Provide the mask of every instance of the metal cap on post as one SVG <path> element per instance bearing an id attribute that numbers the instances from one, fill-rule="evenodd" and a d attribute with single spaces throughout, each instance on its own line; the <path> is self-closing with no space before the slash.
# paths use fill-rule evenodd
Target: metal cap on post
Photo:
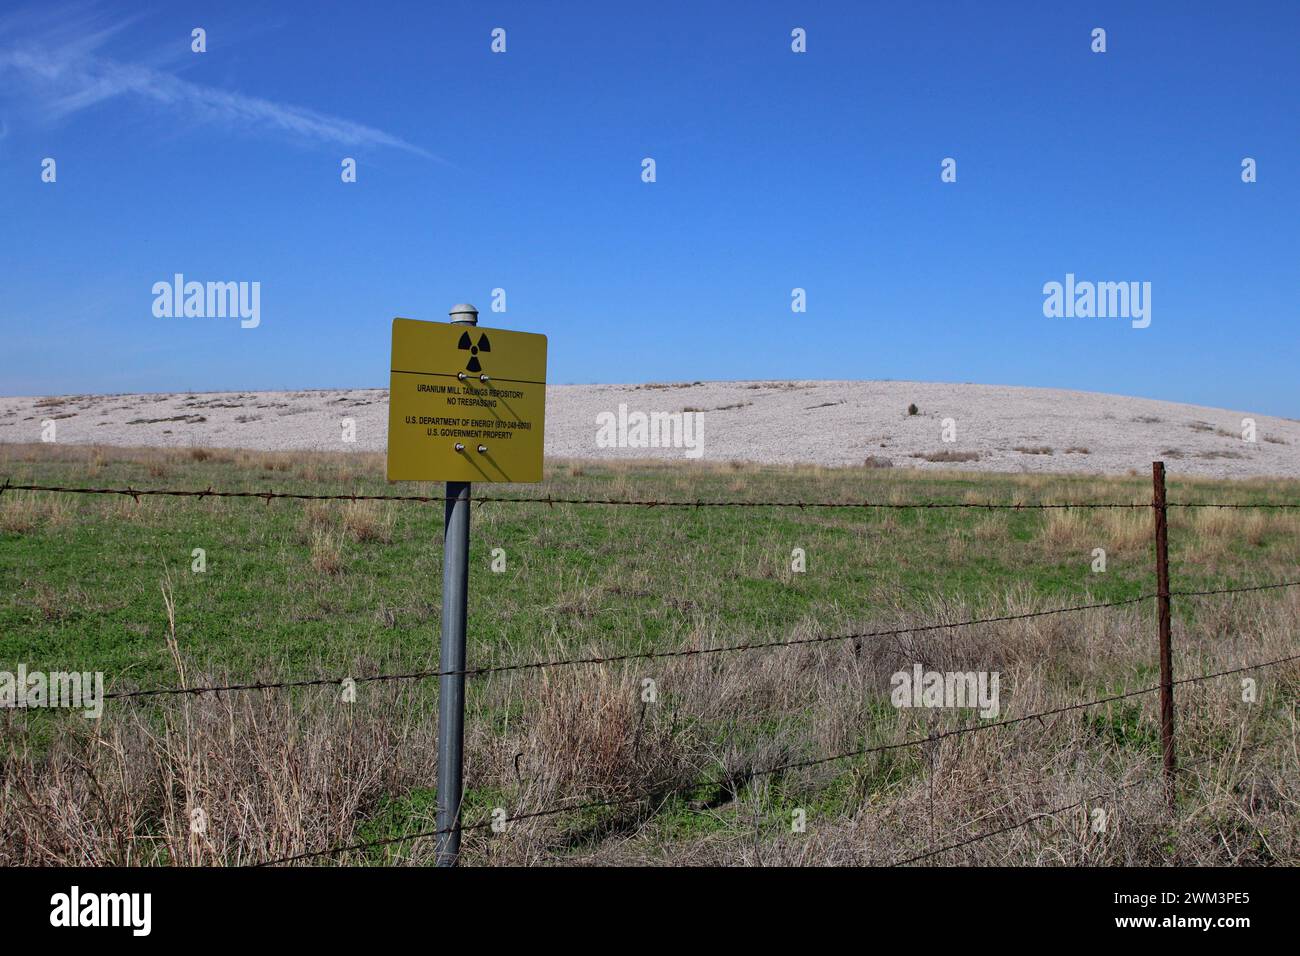
<path id="1" fill-rule="evenodd" d="M 453 306 L 449 313 L 452 324 L 460 324 L 477 325 L 478 315 L 478 311 L 472 304 L 462 303 Z"/>
<path id="2" fill-rule="evenodd" d="M 443 601 L 439 669 L 443 672 L 439 682 L 439 697 L 436 864 L 440 866 L 454 866 L 458 860 L 460 845 L 460 814 L 463 791 L 463 737 L 466 646 L 470 499 L 471 484 L 467 482 L 448 482 L 445 490 Z M 478 311 L 473 305 L 462 303 L 453 306 L 449 313 L 452 324 L 477 325 Z M 459 442 L 456 450 L 464 450 Z"/>

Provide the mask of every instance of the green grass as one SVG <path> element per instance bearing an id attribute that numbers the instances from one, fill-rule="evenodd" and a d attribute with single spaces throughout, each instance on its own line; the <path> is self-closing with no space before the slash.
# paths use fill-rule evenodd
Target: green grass
<path id="1" fill-rule="evenodd" d="M 473 507 L 468 666 L 562 657 L 677 649 L 693 641 L 736 643 L 867 629 L 957 603 L 977 614 L 1003 614 L 1009 593 L 1047 606 L 1129 599 L 1155 590 L 1149 510 L 1120 512 L 1134 527 L 1107 525 L 1107 512 L 961 509 L 665 508 L 498 503 Z M 436 668 L 442 567 L 442 502 L 369 505 L 350 523 L 348 503 L 69 495 L 10 491 L 0 497 L 0 669 L 103 671 L 112 690 L 176 685 L 163 588 L 175 597 L 175 637 L 192 683 L 370 674 Z M 668 500 L 940 502 L 1150 501 L 1148 478 L 1038 477 L 853 469 L 554 463 L 540 487 L 478 487 L 489 495 Z M 441 485 L 388 485 L 379 456 L 139 451 L 0 446 L 0 477 L 17 484 L 331 493 L 440 495 Z M 1230 587 L 1296 578 L 1300 560 L 1297 517 L 1285 511 L 1235 511 L 1211 527 L 1192 510 L 1170 510 L 1173 589 Z M 763 776 L 759 829 L 787 833 L 795 808 L 823 821 L 890 798 L 929 773 L 925 748 L 904 748 L 830 766 L 821 785 L 809 790 L 806 774 Z M 699 789 L 656 802 L 653 826 L 663 845 L 754 827 L 752 803 L 723 801 L 714 774 L 703 773 Z M 807 738 L 819 717 L 808 705 L 701 726 L 685 712 L 680 725 L 717 748 Z M 383 797 L 358 818 L 357 843 L 433 829 L 435 789 L 419 786 Z M 578 857 L 640 820 L 645 808 L 614 806 L 556 815 L 555 852 Z M 1155 753 L 1159 739 L 1137 703 L 1081 715 L 1099 749 Z M 1245 504 L 1300 500 L 1300 482 L 1173 482 L 1169 500 L 1217 500 Z M 468 685 L 471 718 L 490 738 L 504 738 L 530 718 L 519 696 L 486 693 L 477 680 Z M 513 804 L 506 777 L 466 791 L 465 820 L 478 820 Z M 1098 696 L 1155 682 L 1154 654 L 1136 672 L 1091 674 Z M 37 752 L 49 744 L 51 714 L 28 714 L 27 740 Z M 410 843 L 362 853 L 363 862 L 382 864 L 410 858 Z M 898 714 L 883 696 L 861 704 L 885 729 Z M 869 723 L 847 746 L 868 748 L 887 739 Z M 1175 601 L 1175 613 L 1185 621 L 1201 611 L 1196 601 Z M 426 709 L 433 707 L 435 681 L 413 687 Z M 1108 551 L 1107 573 L 1090 570 L 1095 546 Z M 806 551 L 807 572 L 791 572 L 793 548 Z M 674 690 L 664 686 L 661 712 L 676 714 Z M 191 571 L 193 549 L 206 551 L 206 571 Z M 507 555 L 503 574 L 490 569 L 497 548 Z M 1069 679 L 1078 662 L 1048 662 Z M 795 742 L 788 759 L 805 755 Z"/>
<path id="2" fill-rule="evenodd" d="M 1014 589 L 1064 603 L 1126 599 L 1155 589 L 1150 545 L 1110 550 L 1107 573 L 1091 573 L 1091 547 L 1109 545 L 1101 530 L 1065 548 L 1042 535 L 1049 513 L 1029 511 L 742 508 L 681 509 L 491 503 L 473 508 L 468 656 L 472 666 L 538 654 L 548 647 L 590 645 L 610 654 L 677 646 L 697 627 L 740 641 L 822 621 L 869 620 L 881 609 L 943 597 L 981 605 Z M 59 496 L 60 515 L 38 517 L 30 530 L 0 530 L 0 628 L 4 660 L 33 668 L 103 670 L 115 686 L 147 687 L 174 683 L 160 586 L 169 578 L 175 595 L 177 642 L 192 665 L 212 674 L 298 677 L 347 673 L 360 658 L 388 667 L 425 667 L 436 655 L 441 587 L 441 504 L 387 504 L 380 509 L 392 523 L 389 542 L 357 540 L 341 528 L 345 503 L 213 499 Z M 874 470 L 745 469 L 646 466 L 552 468 L 542 487 L 490 488 L 492 494 L 703 500 L 734 499 L 926 501 L 1144 500 L 1143 479 L 882 474 Z M 392 486 L 383 481 L 376 457 L 269 456 L 240 461 L 168 455 L 163 476 L 148 474 L 157 453 L 112 452 L 92 470 L 86 455 L 46 461 L 38 452 L 31 461 L 10 453 L 0 468 L 14 483 L 375 493 L 439 493 L 437 486 Z M 1211 563 L 1197 561 L 1187 511 L 1172 514 L 1171 546 L 1175 588 L 1244 585 L 1295 571 L 1297 538 L 1283 526 L 1254 544 L 1237 541 Z M 1300 499 L 1294 484 L 1175 485 L 1170 499 L 1211 496 L 1241 501 Z M 312 567 L 312 522 L 340 540 L 342 571 L 331 575 Z M 807 573 L 788 571 L 795 546 L 807 553 Z M 190 571 L 194 548 L 206 550 L 207 572 Z M 489 570 L 494 548 L 506 550 L 506 572 Z M 40 494 L 26 501 L 36 512 L 54 496 Z"/>

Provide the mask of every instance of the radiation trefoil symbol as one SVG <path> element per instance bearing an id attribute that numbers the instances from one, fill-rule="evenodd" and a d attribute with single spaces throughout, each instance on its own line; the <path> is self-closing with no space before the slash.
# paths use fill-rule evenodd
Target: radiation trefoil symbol
<path id="1" fill-rule="evenodd" d="M 466 331 L 462 333 L 458 346 L 458 350 L 468 350 L 471 354 L 466 366 L 467 371 L 477 373 L 483 371 L 478 356 L 480 352 L 491 352 L 490 344 L 486 334 L 481 335 L 476 345 L 472 341 L 470 334 Z"/>

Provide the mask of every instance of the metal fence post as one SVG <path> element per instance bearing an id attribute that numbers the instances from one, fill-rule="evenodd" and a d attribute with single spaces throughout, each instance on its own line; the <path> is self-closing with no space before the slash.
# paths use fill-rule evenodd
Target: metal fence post
<path id="1" fill-rule="evenodd" d="M 1160 672 L 1160 715 L 1166 797 L 1170 814 L 1175 814 L 1176 796 L 1175 784 L 1176 770 L 1171 634 L 1170 595 L 1167 536 L 1167 512 L 1164 462 L 1153 462 L 1153 501 L 1156 559 Z"/>
<path id="2" fill-rule="evenodd" d="M 470 503 L 471 482 L 447 482 L 444 521 L 444 565 L 439 670 L 445 672 L 439 679 L 439 695 L 436 862 L 438 866 L 454 866 L 458 860 L 461 838 L 459 826 L 463 789 L 463 742 L 467 604 Z M 452 324 L 477 325 L 477 311 L 471 304 L 457 304 L 450 312 Z"/>

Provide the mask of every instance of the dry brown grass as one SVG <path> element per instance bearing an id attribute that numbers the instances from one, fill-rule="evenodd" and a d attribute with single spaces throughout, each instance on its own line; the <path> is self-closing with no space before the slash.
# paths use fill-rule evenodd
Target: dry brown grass
<path id="1" fill-rule="evenodd" d="M 864 706 L 892 672 L 919 660 L 935 670 L 977 669 L 995 662 L 1003 677 L 1003 719 L 1092 697 L 1113 668 L 1149 667 L 1152 649 L 1148 614 L 1137 611 L 1081 619 L 1046 618 L 894 642 L 813 646 L 707 663 L 707 657 L 648 664 L 630 674 L 650 673 L 673 694 L 672 712 L 649 707 L 646 721 L 700 729 L 721 722 L 733 728 L 722 740 L 680 731 L 669 735 L 657 781 L 682 779 L 684 767 L 702 768 L 721 785 L 692 791 L 683 813 L 721 817 L 727 822 L 707 839 L 678 834 L 640 803 L 585 826 L 553 818 L 519 821 L 489 841 L 476 835 L 467 845 L 476 860 L 510 863 L 554 861 L 557 845 L 570 851 L 563 858 L 582 863 L 811 864 L 880 864 L 968 837 L 1098 793 L 1084 808 L 1103 807 L 1112 822 L 1104 833 L 1094 833 L 1088 813 L 1069 813 L 936 858 L 935 863 L 1118 865 L 1295 862 L 1300 842 L 1289 817 L 1300 791 L 1293 743 L 1244 752 L 1239 745 L 1260 730 L 1233 677 L 1179 689 L 1182 759 L 1214 757 L 1180 779 L 1184 802 L 1176 826 L 1164 819 L 1156 753 L 1147 746 L 1118 746 L 1111 734 L 1130 725 L 1152 738 L 1156 724 L 1155 694 L 1093 711 L 1091 718 L 1056 719 L 944 740 L 928 749 L 910 748 L 843 764 L 834 762 L 773 777 L 755 770 L 863 747 L 882 744 L 921 738 L 952 723 L 942 712 L 869 712 Z M 1229 631 L 1210 640 L 1183 626 L 1176 631 L 1182 676 L 1294 652 L 1287 623 L 1300 605 L 1294 598 L 1282 606 L 1247 601 L 1203 632 Z M 553 774 L 572 783 L 569 802 L 621 795 L 645 772 L 626 756 L 636 681 L 625 676 L 616 715 L 601 727 L 623 728 L 611 737 L 575 730 L 569 718 L 540 717 L 552 730 L 546 737 L 566 755 L 588 747 L 601 771 L 585 775 L 567 764 Z M 814 794 L 831 782 L 850 788 L 851 799 L 843 810 L 819 810 L 814 796 L 806 834 L 789 832 L 790 797 L 778 798 L 772 783 Z M 1300 671 L 1294 664 L 1259 674 L 1272 706 L 1293 699 Z M 614 678 L 596 670 L 592 701 L 579 709 L 565 696 L 574 721 L 593 720 L 608 707 Z M 517 813 L 565 803 L 558 787 L 524 789 Z M 959 619 L 992 609 L 938 603 L 926 618 Z M 1035 605 L 1011 594 L 1001 609 L 1023 610 Z M 1104 792 L 1142 779 L 1151 782 L 1108 798 Z M 913 771 L 899 780 L 888 769 L 901 763 Z M 1249 606 L 1248 621 L 1231 626 Z M 428 862 L 427 849 L 409 859 Z"/>
<path id="2" fill-rule="evenodd" d="M 1042 527 L 1042 536 L 1052 546 L 1070 551 L 1078 550 L 1093 544 L 1097 536 L 1087 519 L 1077 511 L 1067 510 L 1048 511 Z"/>
<path id="3" fill-rule="evenodd" d="M 44 525 L 58 526 L 64 524 L 69 520 L 73 510 L 72 503 L 65 498 L 26 492 L 9 491 L 0 496 L 0 531 L 26 535 Z"/>
<path id="4" fill-rule="evenodd" d="M 1097 547 L 1105 548 L 1108 553 L 1127 552 L 1147 547 L 1151 543 L 1152 527 L 1150 515 L 1144 511 L 1130 510 L 1062 510 L 1046 511 L 1040 531 L 1040 538 L 1051 552 L 1088 552 Z M 991 528 L 988 536 L 993 537 L 995 533 Z"/>
<path id="5" fill-rule="evenodd" d="M 312 531 L 311 544 L 311 565 L 318 573 L 329 575 L 336 575 L 343 572 L 345 564 L 342 548 L 338 535 L 328 530 L 316 529 Z"/>
<path id="6" fill-rule="evenodd" d="M 597 800 L 615 803 L 605 810 L 538 816 L 465 832 L 466 863 L 864 864 L 889 862 L 992 830 L 1052 808 L 1077 803 L 1106 810 L 1111 825 L 1094 833 L 1090 813 L 1072 810 L 934 858 L 935 863 L 1039 865 L 1288 864 L 1300 863 L 1300 835 L 1291 816 L 1300 798 L 1293 717 L 1300 672 L 1294 663 L 1257 672 L 1260 701 L 1245 705 L 1237 676 L 1181 686 L 1177 692 L 1181 759 L 1213 758 L 1180 777 L 1182 800 L 1176 822 L 1165 819 L 1158 778 L 1156 695 L 842 761 L 816 762 L 773 775 L 766 769 L 911 740 L 958 724 L 951 712 L 879 708 L 891 674 L 920 662 L 932 670 L 997 670 L 1002 676 L 1001 720 L 1149 684 L 1150 677 L 1115 684 L 1115 674 L 1149 673 L 1155 646 L 1147 607 L 1073 617 L 1049 617 L 892 639 L 807 645 L 754 653 L 562 668 L 491 678 L 472 704 L 467 741 L 467 781 L 490 798 L 467 812 L 467 824 L 481 822 L 499 804 L 510 817 Z M 98 723 L 71 716 L 57 724 L 49 752 L 36 753 L 13 725 L 29 717 L 5 711 L 5 750 L 0 756 L 0 864 L 240 864 L 358 841 L 360 823 L 381 811 L 387 797 L 432 786 L 435 762 L 432 700 L 415 685 L 365 684 L 355 704 L 344 704 L 335 685 L 304 693 L 205 695 L 165 700 L 156 711 L 115 703 Z M 1205 602 L 1195 623 L 1175 626 L 1179 677 L 1292 654 L 1300 596 L 1279 601 L 1246 596 L 1228 603 Z M 951 620 L 1039 606 L 1011 593 L 987 608 L 936 599 L 920 619 Z M 429 863 L 433 846 L 421 839 L 380 851 L 394 862 Z M 191 674 L 171 641 L 180 682 L 221 682 L 223 675 Z M 898 608 L 874 625 L 903 625 L 919 617 L 900 597 Z M 848 618 L 795 629 L 795 638 L 854 623 Z M 431 829 L 430 811 L 416 811 L 401 832 Z M 806 808 L 808 832 L 790 833 L 790 808 Z M 684 646 L 706 648 L 719 638 L 705 625 Z M 1293 739 L 1249 752 L 1241 745 L 1280 733 Z M 577 656 L 597 649 L 556 645 L 542 656 Z M 1146 780 L 1117 796 L 1109 790 Z M 658 698 L 643 700 L 650 679 Z M 329 859 L 361 862 L 354 852 Z"/>
<path id="7" fill-rule="evenodd" d="M 1185 521 L 1190 534 L 1187 538 L 1189 559 L 1212 565 L 1223 559 L 1234 545 L 1242 542 L 1258 548 L 1271 538 L 1276 537 L 1300 540 L 1300 516 L 1279 511 L 1241 513 L 1230 509 L 1207 508 L 1194 510 L 1189 519 L 1179 516 L 1181 525 Z"/>
<path id="8" fill-rule="evenodd" d="M 3 761 L 9 771 L 0 783 L 0 816 L 5 836 L 0 842 L 0 863 L 30 865 L 245 864 L 347 839 L 354 832 L 358 811 L 373 804 L 383 792 L 415 785 L 432 777 L 436 763 L 433 731 L 403 701 L 399 688 L 379 689 L 358 705 L 338 704 L 337 689 L 302 702 L 285 695 L 242 695 L 197 698 L 163 710 L 160 725 L 139 711 L 126 711 L 99 722 L 74 718 L 65 726 L 57 748 L 47 756 L 37 756 L 9 735 Z"/>
<path id="9" fill-rule="evenodd" d="M 328 502 L 318 501 L 307 501 L 303 503 L 301 518 L 298 524 L 298 529 L 304 540 L 310 540 L 313 532 L 333 529 L 337 523 L 337 512 Z"/>
<path id="10" fill-rule="evenodd" d="M 933 463 L 966 462 L 978 460 L 981 456 L 979 452 L 969 451 L 960 451 L 942 450 L 928 453 L 915 453 L 910 457 L 920 458 Z"/>
<path id="11" fill-rule="evenodd" d="M 371 501 L 354 501 L 346 503 L 342 511 L 342 526 L 345 532 L 358 542 L 368 542 L 389 543 L 392 539 L 394 519 L 391 506 L 386 503 Z"/>
<path id="12" fill-rule="evenodd" d="M 1148 548 L 1152 540 L 1152 520 L 1150 514 L 1139 510 L 1128 509 L 1124 510 L 1102 510 L 1095 517 L 1101 530 L 1101 540 L 1098 545 L 1104 547 L 1109 551 L 1131 551 Z"/>

